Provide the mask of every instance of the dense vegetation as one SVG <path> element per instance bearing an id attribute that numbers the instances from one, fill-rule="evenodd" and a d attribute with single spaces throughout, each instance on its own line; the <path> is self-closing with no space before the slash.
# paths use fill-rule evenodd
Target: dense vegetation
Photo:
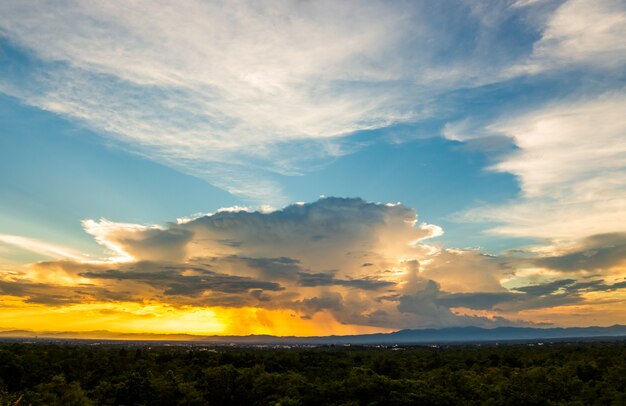
<path id="1" fill-rule="evenodd" d="M 252 405 L 402 405 L 406 404 L 443 405 L 475 404 L 498 405 L 599 405 L 626 404 L 626 343 L 597 344 L 559 344 L 540 346 L 478 346 L 439 348 L 417 347 L 403 349 L 340 347 L 285 349 L 166 347 L 0 344 L 0 405 L 14 404 L 21 395 L 20 405 Z"/>

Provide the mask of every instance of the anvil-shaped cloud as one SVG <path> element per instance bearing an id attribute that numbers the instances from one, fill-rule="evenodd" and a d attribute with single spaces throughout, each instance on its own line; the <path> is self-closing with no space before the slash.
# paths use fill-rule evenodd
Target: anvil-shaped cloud
<path id="1" fill-rule="evenodd" d="M 145 226 L 101 221 L 84 221 L 85 229 L 110 251 L 108 261 L 88 262 L 69 259 L 36 263 L 28 271 L 5 274 L 0 282 L 0 294 L 19 298 L 26 303 L 53 307 L 102 303 L 137 303 L 156 302 L 176 307 L 246 309 L 255 308 L 270 311 L 287 311 L 301 320 L 310 320 L 320 314 L 343 325 L 389 329 L 462 325 L 498 325 L 521 324 L 519 315 L 532 319 L 533 311 L 585 304 L 585 296 L 600 292 L 617 292 L 626 287 L 622 279 L 626 240 L 622 233 L 589 238 L 564 253 L 539 256 L 510 254 L 491 256 L 476 250 L 445 249 L 429 240 L 442 234 L 440 227 L 418 222 L 416 211 L 401 204 L 377 204 L 354 198 L 324 198 L 312 203 L 291 205 L 274 212 L 224 211 L 161 226 Z"/>

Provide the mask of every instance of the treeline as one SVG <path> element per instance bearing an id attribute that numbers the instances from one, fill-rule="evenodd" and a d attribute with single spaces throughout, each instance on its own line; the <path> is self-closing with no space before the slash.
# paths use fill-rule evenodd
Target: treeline
<path id="1" fill-rule="evenodd" d="M 7 344 L 0 345 L 0 405 L 13 405 L 21 396 L 20 405 L 353 405 L 626 405 L 626 344 L 597 344 L 558 344 L 542 346 L 499 346 L 434 348 L 416 347 L 403 349 L 346 347 L 303 349 L 261 349 L 233 348 L 90 346 Z"/>

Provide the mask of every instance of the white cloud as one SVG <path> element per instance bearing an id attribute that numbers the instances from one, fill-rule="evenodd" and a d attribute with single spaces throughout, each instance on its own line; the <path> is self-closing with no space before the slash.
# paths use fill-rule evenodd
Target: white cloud
<path id="1" fill-rule="evenodd" d="M 48 61 L 62 61 L 70 65 L 49 73 L 55 85 L 39 103 L 51 110 L 102 122 L 97 126 L 146 145 L 167 146 L 173 154 L 188 157 L 202 156 L 213 147 L 225 152 L 245 146 L 263 145 L 270 136 L 272 142 L 297 138 L 331 137 L 364 128 L 377 127 L 414 115 L 409 109 L 404 112 L 386 109 L 389 93 L 367 88 L 367 82 L 402 80 L 402 72 L 377 65 L 387 55 L 386 48 L 396 43 L 409 26 L 400 9 L 391 9 L 375 3 L 361 5 L 358 9 L 343 3 L 277 2 L 268 7 L 245 2 L 227 7 L 215 3 L 190 1 L 173 4 L 148 2 L 90 3 L 68 1 L 61 5 L 56 2 L 4 3 L 2 24 L 5 34 Z M 156 108 L 184 115 L 181 120 L 195 116 L 192 123 L 179 122 L 176 117 L 159 117 Z M 358 83 L 347 91 L 334 83 L 340 81 Z M 158 87 L 159 92 L 151 93 L 150 85 Z M 120 118 L 112 119 L 124 108 Z"/>
<path id="2" fill-rule="evenodd" d="M 492 231 L 508 235 L 574 240 L 594 234 L 623 231 L 626 227 L 626 113 L 626 93 L 616 92 L 574 102 L 554 103 L 516 117 L 509 117 L 487 127 L 487 132 L 502 134 L 511 138 L 520 150 L 501 158 L 491 169 L 498 171 L 512 173 L 518 178 L 522 189 L 522 198 L 508 204 L 471 211 L 467 216 L 475 219 L 496 221 L 502 223 Z"/>
<path id="3" fill-rule="evenodd" d="M 39 278 L 51 274 L 60 279 L 90 287 L 89 294 L 107 300 L 156 300 L 181 305 L 240 307 L 253 306 L 271 309 L 291 309 L 307 319 L 319 312 L 329 312 L 340 323 L 396 328 L 423 326 L 465 325 L 470 323 L 491 324 L 487 319 L 468 319 L 456 316 L 445 306 L 438 303 L 440 284 L 449 292 L 462 292 L 479 290 L 502 291 L 497 281 L 500 272 L 496 262 L 476 253 L 466 253 L 473 259 L 472 266 L 459 267 L 466 256 L 463 252 L 447 252 L 423 242 L 442 233 L 441 228 L 427 224 L 418 224 L 415 210 L 399 204 L 376 204 L 357 199 L 325 198 L 313 203 L 296 204 L 270 212 L 251 212 L 237 208 L 162 226 L 152 226 L 89 220 L 83 222 L 86 231 L 112 252 L 110 261 L 54 261 L 35 264 L 27 274 Z M 75 296 L 70 289 L 66 298 L 51 286 L 31 285 L 23 278 L 13 279 L 14 283 L 0 288 L 53 304 L 82 300 L 86 291 L 80 286 L 81 295 Z M 53 290 L 55 294 L 53 302 L 44 292 Z"/>
<path id="4" fill-rule="evenodd" d="M 102 220 L 84 222 L 85 229 L 114 254 L 111 261 L 90 261 L 86 259 L 62 257 L 58 260 L 41 262 L 0 272 L 0 295 L 9 295 L 33 303 L 56 307 L 80 303 L 117 302 L 159 302 L 173 307 L 200 308 L 215 306 L 232 309 L 246 307 L 273 310 L 286 310 L 305 319 L 321 316 L 347 325 L 404 328 L 474 325 L 488 326 L 518 324 L 519 311 L 582 304 L 595 306 L 584 297 L 589 292 L 612 292 L 626 287 L 623 279 L 626 234 L 598 235 L 552 251 L 491 256 L 476 250 L 445 249 L 425 241 L 441 232 L 439 228 L 417 222 L 416 212 L 407 206 L 369 203 L 359 199 L 325 198 L 312 203 L 296 204 L 268 213 L 239 210 L 218 212 L 181 223 L 169 223 L 164 226 L 147 226 Z M 543 322 L 540 314 L 534 318 Z"/>
<path id="5" fill-rule="evenodd" d="M 180 229 L 168 229 L 158 226 L 145 226 L 136 224 L 112 222 L 102 218 L 100 221 L 84 220 L 82 224 L 86 232 L 92 235 L 98 243 L 107 248 L 114 255 L 109 258 L 108 262 L 129 262 L 135 260 L 166 261 L 179 261 L 185 258 L 185 244 L 191 239 L 191 234 L 187 231 Z"/>
<path id="6" fill-rule="evenodd" d="M 50 243 L 32 238 L 7 234 L 0 234 L 0 243 L 6 244 L 50 258 L 61 259 L 84 260 L 88 260 L 87 256 L 73 249 Z M 2 247 L 0 247 L 0 252 L 2 252 Z"/>
<path id="7" fill-rule="evenodd" d="M 265 179 L 259 168 L 293 174 L 306 155 L 321 156 L 338 153 L 330 140 L 360 130 L 385 127 L 395 123 L 413 121 L 433 114 L 432 102 L 438 95 L 449 90 L 498 80 L 502 66 L 516 57 L 505 52 L 487 52 L 507 10 L 499 6 L 487 25 L 478 11 L 468 15 L 463 5 L 455 3 L 410 2 L 390 6 L 385 2 L 278 1 L 266 4 L 246 1 L 228 5 L 190 0 L 178 2 L 87 2 L 68 0 L 62 2 L 50 1 L 0 3 L 0 33 L 40 59 L 0 81 L 0 90 L 41 108 L 74 118 L 125 143 L 135 152 L 211 182 L 234 193 L 277 204 L 285 204 L 279 185 Z M 278 153 L 288 142 L 317 140 L 321 143 L 284 154 Z M 447 20 L 451 13 L 457 13 L 460 24 L 450 25 Z M 458 38 L 475 38 L 459 48 Z"/>
<path id="8" fill-rule="evenodd" d="M 441 135 L 452 140 L 475 143 L 497 162 L 490 169 L 515 175 L 520 184 L 521 196 L 509 203 L 478 208 L 464 213 L 460 218 L 472 221 L 491 221 L 498 224 L 490 230 L 503 235 L 575 241 L 593 234 L 622 231 L 626 226 L 626 96 L 619 80 L 613 91 L 593 90 L 600 85 L 601 90 L 614 83 L 613 73 L 588 81 L 581 79 L 580 89 L 565 98 L 527 107 L 525 111 L 503 111 L 500 119 L 491 119 L 492 124 L 485 124 L 485 119 L 471 116 L 444 126 Z M 513 65 L 508 71 L 511 76 L 584 69 L 587 74 L 622 69 L 626 61 L 626 6 L 624 2 L 605 0 L 594 1 L 567 0 L 542 20 L 541 37 L 534 43 L 532 54 L 521 64 Z M 494 136 L 508 137 L 519 151 L 502 156 L 503 150 L 491 147 L 496 143 Z M 543 7 L 544 2 L 518 1 L 512 7 L 521 8 Z"/>
<path id="9" fill-rule="evenodd" d="M 370 271 L 361 268 L 361 264 L 368 261 L 368 254 L 394 262 L 427 252 L 418 242 L 441 235 L 443 231 L 440 227 L 425 223 L 417 224 L 417 215 L 414 210 L 400 204 L 390 206 L 382 204 L 368 203 L 358 199 L 324 198 L 317 202 L 296 204 L 277 211 L 251 211 L 241 207 L 226 208 L 213 214 L 209 214 L 162 227 L 120 223 L 113 222 L 103 219 L 99 221 L 85 220 L 82 226 L 101 244 L 115 253 L 114 258 L 122 257 L 128 260 L 173 261 L 182 261 L 200 257 L 228 255 L 236 252 L 242 255 L 272 257 L 296 257 L 306 268 L 320 272 L 331 269 L 345 269 L 351 277 L 361 271 Z"/>
<path id="10" fill-rule="evenodd" d="M 543 31 L 541 39 L 534 44 L 534 51 L 529 61 L 523 66 L 518 66 L 512 70 L 533 72 L 579 64 L 601 68 L 620 68 L 626 61 L 626 2 L 612 0 L 568 0 L 562 4 L 548 20 L 546 26 Z"/>
<path id="11" fill-rule="evenodd" d="M 506 274 L 512 272 L 500 258 L 487 255 L 478 250 L 462 250 L 449 249 L 437 251 L 425 266 L 421 276 L 438 282 L 442 290 L 449 292 L 500 292 L 505 291 L 500 282 L 504 279 Z"/>

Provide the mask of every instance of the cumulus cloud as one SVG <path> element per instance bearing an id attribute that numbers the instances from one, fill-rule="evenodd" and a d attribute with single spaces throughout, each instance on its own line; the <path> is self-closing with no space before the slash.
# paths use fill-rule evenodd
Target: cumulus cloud
<path id="1" fill-rule="evenodd" d="M 418 121 L 435 114 L 446 95 L 530 74 L 549 75 L 557 71 L 583 69 L 617 77 L 626 60 L 624 4 L 610 1 L 546 0 L 404 2 L 390 8 L 385 2 L 241 2 L 232 6 L 189 0 L 172 5 L 159 2 L 91 3 L 69 0 L 61 2 L 5 2 L 0 4 L 0 33 L 6 64 L 1 64 L 0 90 L 31 105 L 78 120 L 141 155 L 205 179 L 236 194 L 275 204 L 286 202 L 279 185 L 265 178 L 264 171 L 299 174 L 308 160 L 349 153 L 349 142 L 339 145 L 338 139 L 359 131 Z M 486 125 L 479 116 L 447 124 L 441 133 L 449 139 L 478 146 L 493 157 L 492 170 L 513 174 L 520 182 L 521 198 L 501 205 L 479 208 L 466 213 L 467 219 L 497 223 L 491 231 L 502 235 L 548 239 L 548 245 L 518 254 L 488 255 L 477 249 L 447 249 L 427 240 L 442 233 L 437 226 L 417 223 L 416 211 L 405 206 L 368 203 L 358 199 L 328 199 L 258 212 L 236 207 L 155 227 L 102 220 L 86 220 L 82 227 L 109 251 L 106 260 L 97 262 L 63 247 L 12 235 L 0 235 L 1 242 L 56 259 L 33 265 L 22 273 L 0 273 L 2 295 L 22 297 L 28 302 L 52 305 L 98 301 L 154 299 L 182 305 L 276 308 L 292 310 L 304 318 L 327 313 L 340 323 L 392 327 L 438 326 L 503 322 L 496 314 L 584 303 L 593 292 L 614 292 L 622 288 L 626 183 L 626 96 L 619 85 L 606 94 L 594 89 L 517 112 L 506 111 Z M 490 319 L 456 313 L 455 308 L 495 312 Z"/>
<path id="2" fill-rule="evenodd" d="M 140 258 L 144 260 L 155 260 L 178 261 L 184 259 L 185 255 L 184 249 L 193 234 L 183 229 L 166 229 L 156 226 L 148 227 L 134 224 L 114 223 L 103 219 L 97 222 L 92 220 L 83 220 L 83 226 L 86 232 L 94 236 L 97 242 L 105 246 L 117 255 L 113 260 L 120 261 L 128 261 L 134 258 Z"/>
<path id="3" fill-rule="evenodd" d="M 366 316 L 376 302 L 376 293 L 392 291 L 404 280 L 404 260 L 426 254 L 433 249 L 421 242 L 440 234 L 441 230 L 436 226 L 418 223 L 415 211 L 404 206 L 369 203 L 359 199 L 326 198 L 310 204 L 296 204 L 274 212 L 222 211 L 165 227 L 150 227 L 121 224 L 117 227 L 110 221 L 85 222 L 86 228 L 102 244 L 110 249 L 114 259 L 120 256 L 133 259 L 118 264 L 100 265 L 101 269 L 77 273 L 94 283 L 117 289 L 132 287 L 138 297 L 147 296 L 181 304 L 244 306 L 256 306 L 270 308 L 292 308 L 306 317 L 321 311 L 331 311 L 340 323 L 369 323 Z M 391 316 L 380 322 L 385 326 L 393 325 L 394 305 L 390 305 Z M 164 260 L 169 252 L 173 253 L 169 261 Z"/>
<path id="4" fill-rule="evenodd" d="M 623 233 L 592 236 L 556 250 L 488 255 L 476 250 L 447 249 L 430 240 L 442 233 L 439 227 L 418 222 L 416 211 L 401 204 L 381 204 L 346 198 L 324 198 L 312 203 L 291 205 L 271 212 L 223 211 L 161 226 L 150 226 L 120 223 L 105 220 L 84 222 L 85 229 L 109 251 L 109 259 L 94 261 L 68 259 L 39 262 L 23 269 L 0 272 L 0 296 L 19 298 L 26 304 L 51 306 L 127 302 L 154 302 L 186 307 L 252 308 L 289 311 L 302 320 L 312 320 L 323 315 L 342 325 L 365 326 L 389 329 L 472 325 L 489 326 L 523 323 L 514 316 L 520 312 L 588 304 L 590 295 L 620 291 L 626 287 L 622 264 L 626 258 Z"/>
<path id="5" fill-rule="evenodd" d="M 1 293 L 25 298 L 26 302 L 54 305 L 122 299 L 139 302 L 151 300 L 178 305 L 244 307 L 254 306 L 269 309 L 290 309 L 307 320 L 319 313 L 330 313 L 339 323 L 392 328 L 426 325 L 435 326 L 469 324 L 465 317 L 458 317 L 436 301 L 440 291 L 439 284 L 422 276 L 418 259 L 433 262 L 443 257 L 438 248 L 427 244 L 428 239 L 442 234 L 439 227 L 418 222 L 416 211 L 403 205 L 369 203 L 359 199 L 325 198 L 313 203 L 292 205 L 272 212 L 224 211 L 164 226 L 147 226 L 113 222 L 106 220 L 83 222 L 85 229 L 110 252 L 110 260 L 86 262 L 66 260 L 35 263 L 24 275 L 6 274 L 2 280 Z M 474 283 L 470 277 L 465 285 Z M 433 275 L 440 276 L 436 268 Z M 45 275 L 55 276 L 45 280 Z"/>

